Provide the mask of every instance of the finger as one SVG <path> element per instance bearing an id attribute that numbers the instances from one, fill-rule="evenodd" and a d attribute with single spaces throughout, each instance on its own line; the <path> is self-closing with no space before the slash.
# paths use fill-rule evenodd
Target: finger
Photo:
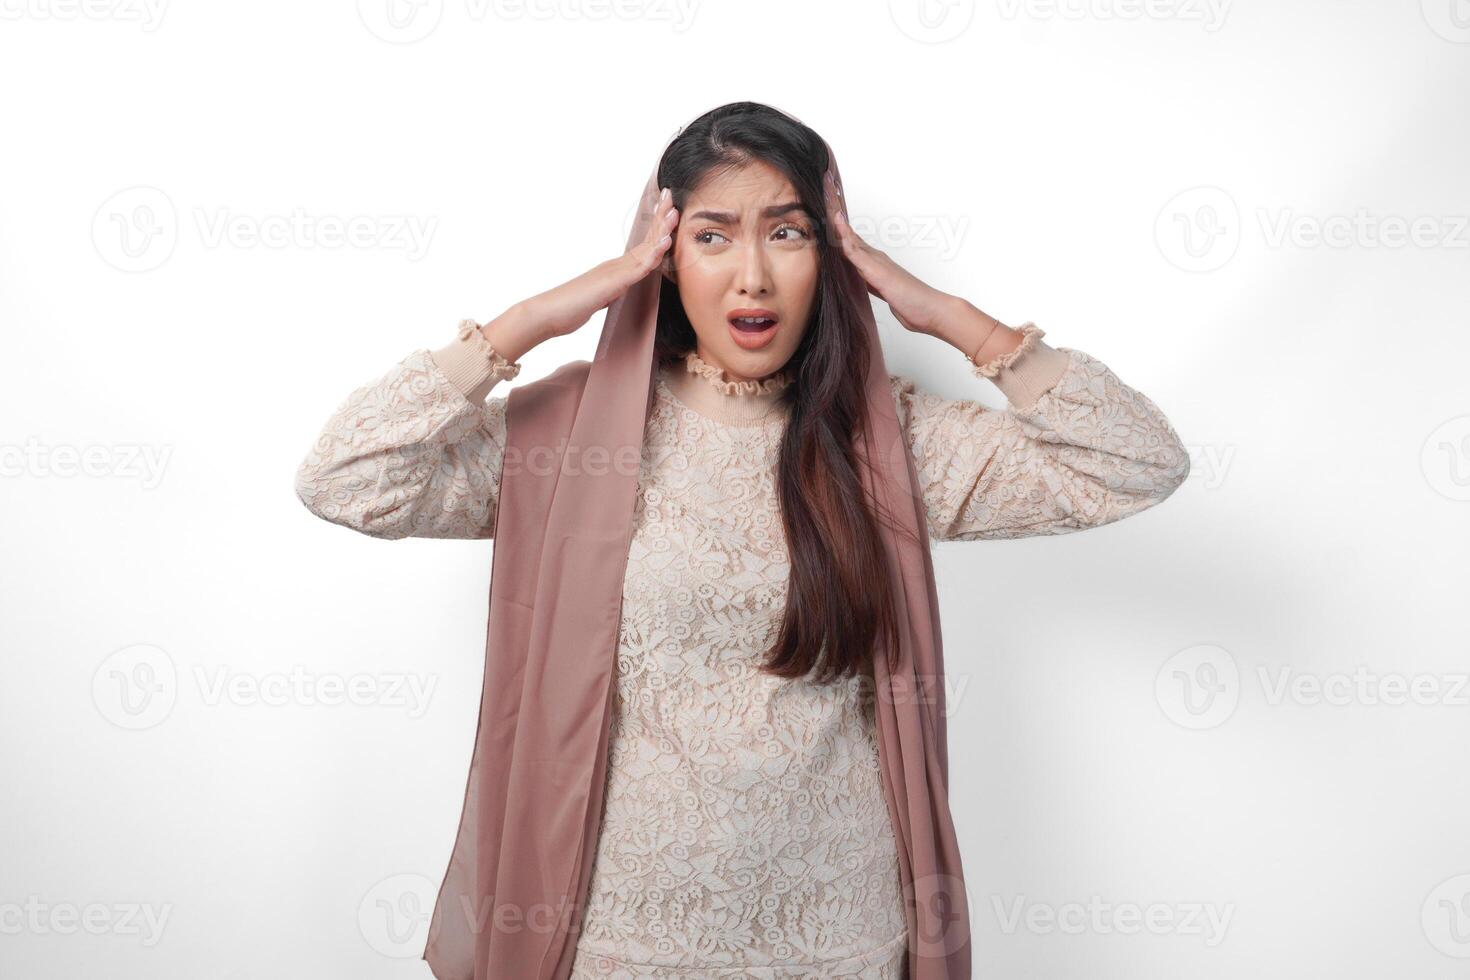
<path id="1" fill-rule="evenodd" d="M 826 218 L 833 232 L 838 232 L 839 238 L 841 236 L 836 219 L 839 210 L 836 204 L 836 190 L 832 186 L 832 173 L 829 169 L 822 177 L 822 203 L 826 208 Z"/>
<path id="2" fill-rule="evenodd" d="M 641 275 L 658 263 L 672 243 L 672 229 L 677 222 L 676 213 L 671 204 L 671 192 L 667 189 L 661 189 L 653 209 L 652 216 L 644 237 L 634 249 L 630 250 L 637 273 Z"/>
<path id="3" fill-rule="evenodd" d="M 642 278 L 652 269 L 658 265 L 667 246 L 660 240 L 649 240 L 645 239 L 625 254 L 617 267 L 619 283 L 625 286 Z"/>
<path id="4" fill-rule="evenodd" d="M 657 227 L 655 242 L 660 252 L 672 246 L 672 234 L 679 220 L 678 210 L 674 207 L 671 189 L 665 188 L 663 192 L 663 204 Z M 662 241 L 667 237 L 669 241 Z"/>
<path id="5" fill-rule="evenodd" d="M 850 257 L 870 247 L 851 225 L 848 216 L 846 205 L 841 196 L 840 188 L 829 174 L 829 186 L 828 195 L 831 202 L 830 210 L 832 224 L 845 253 Z"/>
<path id="6" fill-rule="evenodd" d="M 829 224 L 836 236 L 838 244 L 845 254 L 850 253 L 853 245 L 850 225 L 846 222 L 844 214 L 829 172 L 827 176 L 825 193 L 827 206 Z"/>
<path id="7" fill-rule="evenodd" d="M 832 174 L 829 170 L 824 176 L 824 199 L 829 221 L 835 225 L 837 216 L 840 211 L 840 200 L 837 194 Z"/>
<path id="8" fill-rule="evenodd" d="M 668 192 L 666 188 L 661 188 L 652 208 L 651 220 L 645 234 L 644 244 L 652 246 L 665 234 L 664 221 L 666 214 L 665 201 Z"/>
<path id="9" fill-rule="evenodd" d="M 839 209 L 834 220 L 834 225 L 836 229 L 845 254 L 851 259 L 858 261 L 861 253 L 867 248 L 866 242 L 857 233 L 847 220 L 846 214 Z"/>
<path id="10" fill-rule="evenodd" d="M 840 213 L 845 219 L 847 215 L 846 204 L 842 189 L 834 173 L 829 170 L 825 176 L 825 181 L 830 209 Z"/>
<path id="11" fill-rule="evenodd" d="M 674 204 L 671 190 L 668 191 L 667 212 L 667 221 L 666 234 L 672 236 L 680 221 L 680 213 L 678 208 Z"/>
<path id="12" fill-rule="evenodd" d="M 865 281 L 871 284 L 882 278 L 883 270 L 881 265 L 874 256 L 864 249 L 855 246 L 848 249 L 846 253 L 849 260 L 858 270 Z"/>
<path id="13" fill-rule="evenodd" d="M 672 189 L 667 189 L 667 203 L 662 225 L 663 233 L 661 237 L 656 243 L 656 249 L 653 263 L 655 267 L 662 266 L 665 261 L 672 263 L 674 259 L 674 238 L 681 220 L 681 215 L 678 208 L 673 203 Z M 671 264 L 670 271 L 674 270 Z"/>
<path id="14" fill-rule="evenodd" d="M 854 244 L 845 253 L 873 294 L 882 297 L 883 289 L 894 282 L 894 272 L 897 267 L 886 253 L 871 247 L 858 236 L 844 220 L 839 219 L 846 229 L 845 233 Z"/>
<path id="15" fill-rule="evenodd" d="M 670 250 L 672 242 L 671 233 L 662 233 L 660 237 L 647 244 L 644 248 L 643 261 L 644 271 L 651 269 L 659 265 L 666 253 Z"/>
<path id="16" fill-rule="evenodd" d="M 844 222 L 840 213 L 833 210 L 832 227 L 837 238 L 838 244 L 844 255 L 850 258 L 853 250 L 851 240 L 850 227 Z"/>

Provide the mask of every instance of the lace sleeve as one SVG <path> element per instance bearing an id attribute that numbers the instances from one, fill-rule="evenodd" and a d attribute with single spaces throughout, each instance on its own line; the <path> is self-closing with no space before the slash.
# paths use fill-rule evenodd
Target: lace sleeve
<path id="1" fill-rule="evenodd" d="M 977 401 L 946 399 L 919 389 L 909 377 L 889 375 L 900 422 L 912 449 L 925 500 L 931 538 L 938 540 L 998 539 L 1064 533 L 1112 523 L 1162 502 L 1187 478 L 1190 466 L 1188 453 L 1165 416 L 1150 399 L 1122 382 L 1106 365 L 1082 351 L 1047 346 L 1033 326 L 1021 347 L 974 369 L 978 376 L 993 378 L 1012 404 L 1005 409 L 993 409 Z"/>
<path id="2" fill-rule="evenodd" d="M 296 473 L 295 490 L 302 503 L 318 517 L 374 537 L 393 539 L 408 537 L 486 539 L 492 537 L 505 439 L 506 396 L 484 399 L 498 381 L 519 369 L 488 349 L 480 333 L 462 328 L 457 341 L 436 351 L 417 350 L 376 381 L 355 389 L 332 413 Z"/>

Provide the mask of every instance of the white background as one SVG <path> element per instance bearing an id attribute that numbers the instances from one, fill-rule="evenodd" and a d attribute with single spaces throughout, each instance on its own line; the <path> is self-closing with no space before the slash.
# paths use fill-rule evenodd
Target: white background
<path id="1" fill-rule="evenodd" d="M 714 105 L 748 97 L 793 112 L 836 147 L 858 228 L 927 282 L 1099 358 L 1161 406 L 1191 450 L 1191 478 L 1159 509 L 1080 535 L 937 546 L 951 694 L 952 797 L 970 892 L 977 978 L 1463 977 L 1470 966 L 1470 723 L 1464 563 L 1470 519 L 1469 235 L 1470 9 L 1463 0 L 1120 4 L 1103 0 L 790 4 L 764 0 L 488 7 L 463 0 L 353 4 L 0 1 L 0 368 L 3 535 L 0 714 L 0 974 L 8 978 L 424 978 L 423 927 L 455 833 L 479 697 L 491 542 L 369 539 L 315 519 L 292 494 L 293 472 L 335 404 L 415 349 L 444 345 L 462 316 L 484 319 L 621 251 L 635 198 L 673 129 Z M 877 301 L 888 366 L 945 395 L 1005 403 L 939 340 L 905 333 Z M 524 382 L 594 350 L 602 314 L 525 358 Z M 367 683 L 370 703 L 327 704 L 304 688 L 268 695 L 295 671 L 310 682 Z M 365 240 L 338 246 L 320 224 L 364 218 Z M 296 213 L 308 231 L 259 242 Z"/>

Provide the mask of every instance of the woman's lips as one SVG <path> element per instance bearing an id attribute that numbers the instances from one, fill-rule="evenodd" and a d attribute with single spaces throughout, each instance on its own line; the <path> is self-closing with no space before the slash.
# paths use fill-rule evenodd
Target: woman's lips
<path id="1" fill-rule="evenodd" d="M 737 345 L 745 349 L 752 350 L 759 349 L 769 344 L 776 334 L 779 324 L 773 321 L 760 328 L 747 324 L 742 324 L 733 319 L 729 323 L 731 335 Z"/>
<path id="2" fill-rule="evenodd" d="M 767 345 L 775 335 L 779 320 L 775 311 L 761 307 L 734 308 L 727 312 L 727 320 L 730 324 L 731 334 L 737 345 L 745 349 L 758 349 Z M 763 323 L 750 322 L 755 320 L 766 321 Z"/>

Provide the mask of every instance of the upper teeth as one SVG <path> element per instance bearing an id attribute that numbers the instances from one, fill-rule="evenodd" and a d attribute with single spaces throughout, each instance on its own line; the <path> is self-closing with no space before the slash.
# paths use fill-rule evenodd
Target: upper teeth
<path id="1" fill-rule="evenodd" d="M 770 319 L 766 317 L 750 317 L 743 316 L 735 318 L 737 322 L 749 323 L 770 322 Z"/>

